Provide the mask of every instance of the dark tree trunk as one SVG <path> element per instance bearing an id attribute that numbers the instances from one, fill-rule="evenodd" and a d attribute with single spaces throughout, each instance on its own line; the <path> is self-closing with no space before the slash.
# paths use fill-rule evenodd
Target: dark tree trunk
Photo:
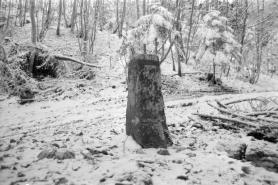
<path id="1" fill-rule="evenodd" d="M 28 0 L 25 0 L 24 14 L 23 17 L 24 15 L 23 22 L 23 27 L 25 25 L 26 21 L 26 14 L 28 6 Z"/>
<path id="2" fill-rule="evenodd" d="M 65 25 L 67 29 L 69 26 L 69 25 L 66 18 L 66 0 L 63 0 L 63 16 L 65 21 Z"/>
<path id="3" fill-rule="evenodd" d="M 143 16 L 147 15 L 146 14 L 146 0 L 143 0 Z M 143 48 L 144 54 L 147 54 L 146 44 L 143 44 Z"/>
<path id="4" fill-rule="evenodd" d="M 158 148 L 160 147 L 165 148 L 173 144 L 166 124 L 166 119 L 164 109 L 164 103 L 161 88 L 161 72 L 159 64 L 159 59 L 157 55 L 145 55 L 142 54 L 138 55 L 134 55 L 129 65 L 128 76 L 128 100 L 126 112 L 126 134 L 131 135 L 136 142 L 143 148 Z"/>
<path id="5" fill-rule="evenodd" d="M 60 24 L 61 20 L 62 8 L 62 0 L 60 0 L 59 3 L 59 12 L 58 23 L 56 33 L 59 37 L 60 35 Z"/>
<path id="6" fill-rule="evenodd" d="M 35 14 L 34 10 L 35 12 L 35 0 L 30 0 L 30 14 L 32 29 L 31 33 L 31 37 L 32 43 L 34 43 L 35 45 L 36 41 L 36 34 L 37 36 L 36 31 L 36 26 L 35 17 L 34 12 Z"/>

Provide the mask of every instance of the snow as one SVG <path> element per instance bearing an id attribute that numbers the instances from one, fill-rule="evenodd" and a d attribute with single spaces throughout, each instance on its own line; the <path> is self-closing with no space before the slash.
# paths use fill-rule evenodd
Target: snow
<path id="1" fill-rule="evenodd" d="M 260 140 L 253 141 L 248 137 L 243 129 L 236 133 L 213 126 L 211 121 L 201 120 L 208 131 L 192 128 L 193 123 L 188 117 L 193 113 L 220 114 L 206 104 L 217 100 L 225 102 L 231 99 L 263 96 L 268 97 L 278 96 L 278 76 L 271 77 L 261 74 L 259 82 L 254 85 L 235 79 L 234 76 L 222 77 L 223 83 L 235 90 L 240 90 L 239 94 L 215 94 L 219 86 L 208 86 L 207 82 L 199 81 L 197 72 L 204 73 L 196 70 L 193 66 L 182 64 L 183 73 L 189 73 L 180 77 L 172 70 L 172 64 L 170 60 L 166 60 L 161 66 L 162 76 L 162 90 L 165 102 L 165 110 L 167 123 L 175 145 L 168 148 L 170 156 L 162 156 L 157 154 L 158 149 L 142 149 L 131 137 L 127 137 L 125 133 L 125 122 L 127 98 L 123 61 L 115 56 L 116 50 L 122 41 L 111 35 L 111 51 L 102 43 L 107 43 L 107 34 L 105 31 L 96 38 L 96 51 L 104 51 L 113 57 L 113 69 L 108 69 L 108 59 L 103 55 L 99 62 L 103 67 L 97 74 L 96 81 L 99 85 L 90 85 L 98 93 L 94 96 L 87 91 L 71 99 L 45 100 L 23 105 L 17 104 L 18 97 L 0 97 L 0 156 L 9 155 L 1 160 L 0 184 L 10 184 L 17 180 L 27 180 L 17 184 L 55 184 L 59 179 L 66 178 L 68 184 L 114 184 L 127 176 L 139 179 L 150 175 L 154 185 L 204 184 L 212 184 L 216 185 L 231 184 L 241 185 L 248 184 L 278 183 L 277 173 L 270 172 L 262 168 L 255 167 L 251 163 L 233 159 L 227 157 L 227 153 L 217 147 L 218 142 L 228 143 L 237 142 L 243 142 L 249 145 L 253 143 L 270 147 L 277 151 L 278 145 Z M 75 36 L 68 30 L 61 30 L 66 34 L 61 37 L 55 37 L 55 30 L 51 28 L 44 43 L 50 50 L 78 57 L 78 44 Z M 64 146 L 76 154 L 76 158 L 60 161 L 56 159 L 46 159 L 38 160 L 37 156 L 44 148 L 51 148 L 53 144 Z M 196 57 L 197 59 L 203 56 L 205 72 L 209 72 L 209 65 L 206 61 L 224 61 L 223 53 L 217 51 L 216 58 L 208 49 L 205 53 L 205 45 L 202 45 Z M 80 152 L 87 152 L 86 148 L 105 150 L 111 155 L 98 154 L 93 156 L 94 160 L 84 159 Z M 151 168 L 138 166 L 137 160 L 154 161 Z M 252 171 L 248 175 L 242 171 L 242 167 L 247 167 Z M 21 42 L 28 42 L 27 34 L 22 34 Z M 188 176 L 188 181 L 177 179 L 179 175 Z M 17 143 L 10 143 L 13 138 Z M 29 33 L 27 25 L 27 29 L 22 32 Z M 26 176 L 19 177 L 20 172 Z M 194 147 L 188 147 L 193 143 Z M 104 178 L 105 182 L 99 182 Z"/>

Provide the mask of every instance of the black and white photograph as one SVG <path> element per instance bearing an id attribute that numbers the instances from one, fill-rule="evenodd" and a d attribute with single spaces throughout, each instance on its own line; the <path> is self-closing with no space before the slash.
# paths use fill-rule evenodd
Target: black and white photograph
<path id="1" fill-rule="evenodd" d="M 0 0 L 0 185 L 278 185 L 278 0 Z"/>

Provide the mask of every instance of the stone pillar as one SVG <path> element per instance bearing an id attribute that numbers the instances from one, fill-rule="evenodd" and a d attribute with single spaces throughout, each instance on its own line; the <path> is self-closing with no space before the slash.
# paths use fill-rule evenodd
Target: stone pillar
<path id="1" fill-rule="evenodd" d="M 159 59 L 157 55 L 134 55 L 129 64 L 128 69 L 128 98 L 126 114 L 126 134 L 131 135 L 136 142 L 143 148 L 165 148 L 173 144 L 166 124 L 166 119 L 164 109 L 164 103 L 161 88 L 161 72 L 159 64 Z"/>

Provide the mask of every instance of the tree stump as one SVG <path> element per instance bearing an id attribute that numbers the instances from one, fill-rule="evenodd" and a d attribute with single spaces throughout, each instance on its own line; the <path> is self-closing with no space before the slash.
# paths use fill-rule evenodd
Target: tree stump
<path id="1" fill-rule="evenodd" d="M 173 144 L 166 124 L 166 119 L 164 109 L 164 103 L 161 88 L 161 72 L 159 64 L 159 60 L 157 55 L 134 55 L 130 62 L 128 66 L 128 98 L 126 114 L 126 134 L 131 135 L 136 142 L 143 148 L 165 148 Z"/>

